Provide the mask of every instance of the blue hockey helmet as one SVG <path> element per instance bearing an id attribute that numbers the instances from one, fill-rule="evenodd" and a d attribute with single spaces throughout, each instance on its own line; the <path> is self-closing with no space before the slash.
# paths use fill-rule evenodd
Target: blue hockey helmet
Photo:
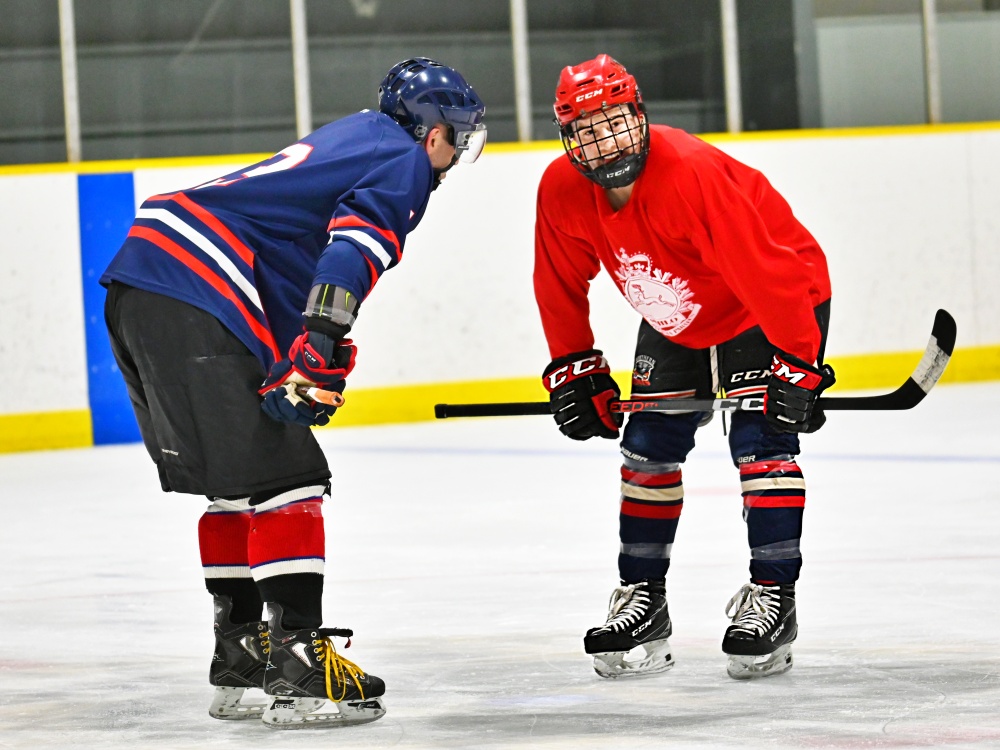
<path id="1" fill-rule="evenodd" d="M 480 154 L 486 141 L 486 126 L 482 122 L 485 108 L 480 97 L 459 72 L 429 58 L 419 57 L 399 62 L 390 69 L 380 84 L 378 92 L 378 110 L 396 120 L 419 144 L 436 124 L 445 124 L 449 130 L 449 140 L 455 147 L 458 160 L 467 163 L 474 162 Z"/>

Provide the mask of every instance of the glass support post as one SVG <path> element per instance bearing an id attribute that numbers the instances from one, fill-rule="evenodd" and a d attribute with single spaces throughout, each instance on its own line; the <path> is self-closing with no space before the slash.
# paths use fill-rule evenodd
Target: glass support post
<path id="1" fill-rule="evenodd" d="M 65 134 L 67 161 L 73 163 L 79 162 L 82 156 L 76 42 L 75 37 L 74 4 L 73 0 L 58 0 L 59 16 L 61 69 L 62 73 Z"/>
<path id="2" fill-rule="evenodd" d="M 938 36 L 938 24 L 936 4 L 936 0 L 922 0 L 922 22 L 927 123 L 937 124 L 942 121 L 941 87 L 941 78 Z"/>
<path id="3" fill-rule="evenodd" d="M 291 41 L 293 65 L 294 91 L 297 136 L 300 140 L 313 130 L 312 123 L 312 115 L 307 22 L 306 17 L 305 0 L 290 0 L 291 30 Z"/>
<path id="4" fill-rule="evenodd" d="M 720 0 L 721 8 L 722 43 L 723 66 L 727 130 L 731 133 L 738 133 L 742 131 L 742 114 L 737 17 L 736 0 Z"/>
<path id="5" fill-rule="evenodd" d="M 528 42 L 526 0 L 510 0 L 512 51 L 514 74 L 515 104 L 518 137 L 521 142 L 531 141 L 533 120 L 531 107 L 530 64 Z"/>

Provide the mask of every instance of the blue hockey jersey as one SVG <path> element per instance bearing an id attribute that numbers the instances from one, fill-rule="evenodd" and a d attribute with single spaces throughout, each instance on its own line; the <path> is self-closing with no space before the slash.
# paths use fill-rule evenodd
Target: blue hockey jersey
<path id="1" fill-rule="evenodd" d="M 266 368 L 285 355 L 292 341 L 302 330 L 302 315 L 311 286 L 324 283 L 340 286 L 364 301 L 383 272 L 400 263 L 406 235 L 421 221 L 433 185 L 433 169 L 425 150 L 387 115 L 366 110 L 326 125 L 268 159 L 191 189 L 147 198 L 139 209 L 127 238 L 100 280 L 103 285 L 116 281 L 187 302 L 214 315 L 254 353 Z"/>

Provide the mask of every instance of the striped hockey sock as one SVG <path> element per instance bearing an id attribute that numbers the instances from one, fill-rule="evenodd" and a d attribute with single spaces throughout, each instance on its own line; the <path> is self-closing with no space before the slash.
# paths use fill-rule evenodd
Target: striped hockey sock
<path id="1" fill-rule="evenodd" d="M 256 585 L 251 575 L 248 556 L 248 537 L 252 516 L 248 498 L 230 499 L 214 498 L 199 521 L 198 529 L 200 553 L 208 591 L 214 595 L 228 596 L 232 602 L 231 620 L 234 624 L 254 622 L 261 619 L 263 605 Z"/>
<path id="2" fill-rule="evenodd" d="M 683 504 L 683 488 L 679 464 L 642 465 L 643 471 L 633 469 L 627 464 L 621 467 L 621 485 L 619 573 L 622 581 L 630 583 L 651 579 L 663 580 L 669 567 L 671 550 Z"/>
<path id="3" fill-rule="evenodd" d="M 791 583 L 797 580 L 801 566 L 800 542 L 804 507 L 806 497 L 805 484 L 801 471 L 793 459 L 771 459 L 739 465 L 744 509 L 751 555 L 750 571 L 752 580 L 759 583 Z"/>
<path id="4" fill-rule="evenodd" d="M 279 604 L 284 612 L 283 625 L 288 628 L 319 627 L 322 623 L 321 603 L 323 584 L 325 541 L 322 507 L 325 486 L 308 486 L 287 491 L 254 506 L 254 513 L 249 534 L 249 563 L 252 574 L 265 601 Z"/>

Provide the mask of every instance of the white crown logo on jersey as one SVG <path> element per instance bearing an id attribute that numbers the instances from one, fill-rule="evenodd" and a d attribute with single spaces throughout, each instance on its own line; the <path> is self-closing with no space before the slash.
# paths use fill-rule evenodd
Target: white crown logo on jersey
<path id="1" fill-rule="evenodd" d="M 688 282 L 671 274 L 652 267 L 649 257 L 642 253 L 630 255 L 621 247 L 618 254 L 620 265 L 615 275 L 625 297 L 650 325 L 665 336 L 675 336 L 689 326 L 701 309 L 701 305 L 690 302 L 694 294 L 688 287 Z"/>

